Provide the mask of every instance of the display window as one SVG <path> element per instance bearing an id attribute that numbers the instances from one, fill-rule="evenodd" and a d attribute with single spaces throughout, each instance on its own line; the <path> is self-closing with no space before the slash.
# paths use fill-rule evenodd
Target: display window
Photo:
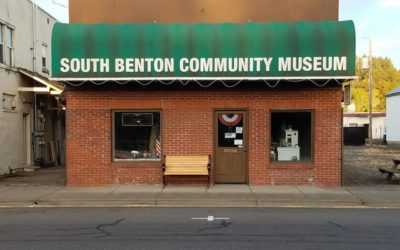
<path id="1" fill-rule="evenodd" d="M 161 159 L 162 146 L 161 141 L 161 113 L 158 111 L 113 111 L 113 159 L 117 161 L 157 160 Z"/>
<path id="2" fill-rule="evenodd" d="M 270 160 L 279 162 L 284 161 L 296 162 L 301 161 L 311 161 L 313 153 L 313 135 L 314 131 L 313 124 L 313 111 L 271 111 L 271 129 Z"/>

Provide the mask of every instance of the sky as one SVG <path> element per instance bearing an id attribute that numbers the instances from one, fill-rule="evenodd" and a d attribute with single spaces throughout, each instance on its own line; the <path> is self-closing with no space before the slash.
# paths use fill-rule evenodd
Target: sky
<path id="1" fill-rule="evenodd" d="M 390 58 L 397 69 L 400 69 L 400 0 L 340 0 L 339 13 L 339 20 L 353 20 L 356 28 L 356 48 L 358 56 L 367 55 L 368 53 L 368 38 L 371 38 L 372 44 L 372 55 L 375 56 L 386 57 Z"/>
<path id="2" fill-rule="evenodd" d="M 400 0 L 339 0 L 339 20 L 353 20 L 356 28 L 356 52 L 357 56 L 368 55 L 368 39 L 371 38 L 372 44 L 372 55 L 375 57 L 389 57 L 397 69 L 400 69 Z M 68 0 L 35 0 L 37 4 L 60 21 L 63 22 L 68 22 Z"/>
<path id="3" fill-rule="evenodd" d="M 64 23 L 68 22 L 68 0 L 32 0 L 30 1 L 34 2 L 47 12 L 54 17 L 59 21 Z"/>

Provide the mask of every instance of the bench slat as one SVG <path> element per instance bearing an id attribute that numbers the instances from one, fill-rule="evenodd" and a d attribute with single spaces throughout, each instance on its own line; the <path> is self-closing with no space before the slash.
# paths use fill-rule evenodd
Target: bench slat
<path id="1" fill-rule="evenodd" d="M 166 171 L 176 171 L 185 172 L 185 171 L 187 172 L 201 170 L 207 170 L 207 167 L 194 167 L 190 168 L 186 167 L 166 167 Z"/>
<path id="2" fill-rule="evenodd" d="M 178 166 L 180 167 L 173 166 L 169 166 L 171 167 L 166 167 L 166 170 L 171 169 L 177 170 L 180 171 L 190 171 L 198 169 L 206 169 L 207 171 L 207 167 L 205 166 L 196 167 L 192 167 Z"/>
<path id="3" fill-rule="evenodd" d="M 164 175 L 208 175 L 208 170 L 203 170 L 187 171 L 178 171 L 171 169 L 173 170 L 166 170 L 164 173 Z"/>
<path id="4" fill-rule="evenodd" d="M 166 156 L 166 158 L 173 159 L 179 159 L 177 160 L 182 159 L 208 159 L 208 156 Z"/>
<path id="5" fill-rule="evenodd" d="M 190 161 L 186 162 L 170 161 L 168 161 L 167 160 L 166 165 L 196 165 L 203 166 L 208 164 L 208 162 L 194 162 Z"/>
<path id="6" fill-rule="evenodd" d="M 171 160 L 173 159 L 167 159 L 166 162 L 167 163 L 181 162 L 188 163 L 192 162 L 195 163 L 202 163 L 202 164 L 206 163 L 206 164 L 208 163 L 208 159 L 199 159 L 181 160 L 177 159 Z"/>
<path id="7" fill-rule="evenodd" d="M 190 164 L 197 165 L 195 164 L 202 165 L 207 165 L 209 162 L 208 157 L 204 158 L 205 157 L 199 158 L 201 157 L 191 158 L 171 158 L 167 156 L 166 159 L 165 163 L 166 165 L 183 164 Z"/>
<path id="8" fill-rule="evenodd" d="M 167 165 L 166 168 L 175 169 L 183 169 L 181 170 L 189 169 L 187 170 L 194 169 L 207 169 L 207 165 Z"/>
<path id="9" fill-rule="evenodd" d="M 168 164 L 167 162 L 166 166 L 171 167 L 187 167 L 185 166 L 190 167 L 206 167 L 208 164 L 191 163 L 178 163 L 174 162 L 176 163 L 172 163 Z"/>

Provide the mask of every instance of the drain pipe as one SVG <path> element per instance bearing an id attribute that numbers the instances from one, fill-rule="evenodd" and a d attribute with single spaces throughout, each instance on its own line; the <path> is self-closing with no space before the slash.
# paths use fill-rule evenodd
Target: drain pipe
<path id="1" fill-rule="evenodd" d="M 32 0 L 32 72 L 35 73 L 36 71 L 36 0 Z M 36 162 L 38 154 L 39 148 L 39 146 L 37 140 L 37 135 L 38 125 L 37 116 L 38 118 L 37 109 L 37 94 L 38 93 L 34 92 L 34 103 L 33 107 L 34 111 L 33 114 L 34 126 L 33 131 L 34 129 L 33 136 L 33 162 Z M 33 84 L 36 85 L 36 83 L 34 80 Z"/>
<path id="2" fill-rule="evenodd" d="M 32 73 L 33 71 L 35 74 L 36 69 L 36 0 L 32 0 L 32 33 L 33 31 L 32 38 L 33 38 L 32 41 Z M 37 95 L 35 91 L 34 93 L 34 132 L 38 131 L 37 130 Z"/>
<path id="3" fill-rule="evenodd" d="M 32 31 L 33 33 L 32 38 L 33 36 L 32 44 L 33 58 L 32 56 L 33 64 L 32 71 L 35 72 L 36 70 L 36 0 L 32 0 Z"/>

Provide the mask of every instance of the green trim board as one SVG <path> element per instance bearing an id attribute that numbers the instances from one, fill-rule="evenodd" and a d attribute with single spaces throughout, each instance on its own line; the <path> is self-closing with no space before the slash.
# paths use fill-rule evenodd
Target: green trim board
<path id="1" fill-rule="evenodd" d="M 187 23 L 165 24 L 152 23 L 140 24 L 54 24 L 52 36 L 52 78 L 58 80 L 93 80 L 122 79 L 126 80 L 153 79 L 317 79 L 344 79 L 355 78 L 355 29 L 352 21 L 328 22 L 260 23 Z"/>

